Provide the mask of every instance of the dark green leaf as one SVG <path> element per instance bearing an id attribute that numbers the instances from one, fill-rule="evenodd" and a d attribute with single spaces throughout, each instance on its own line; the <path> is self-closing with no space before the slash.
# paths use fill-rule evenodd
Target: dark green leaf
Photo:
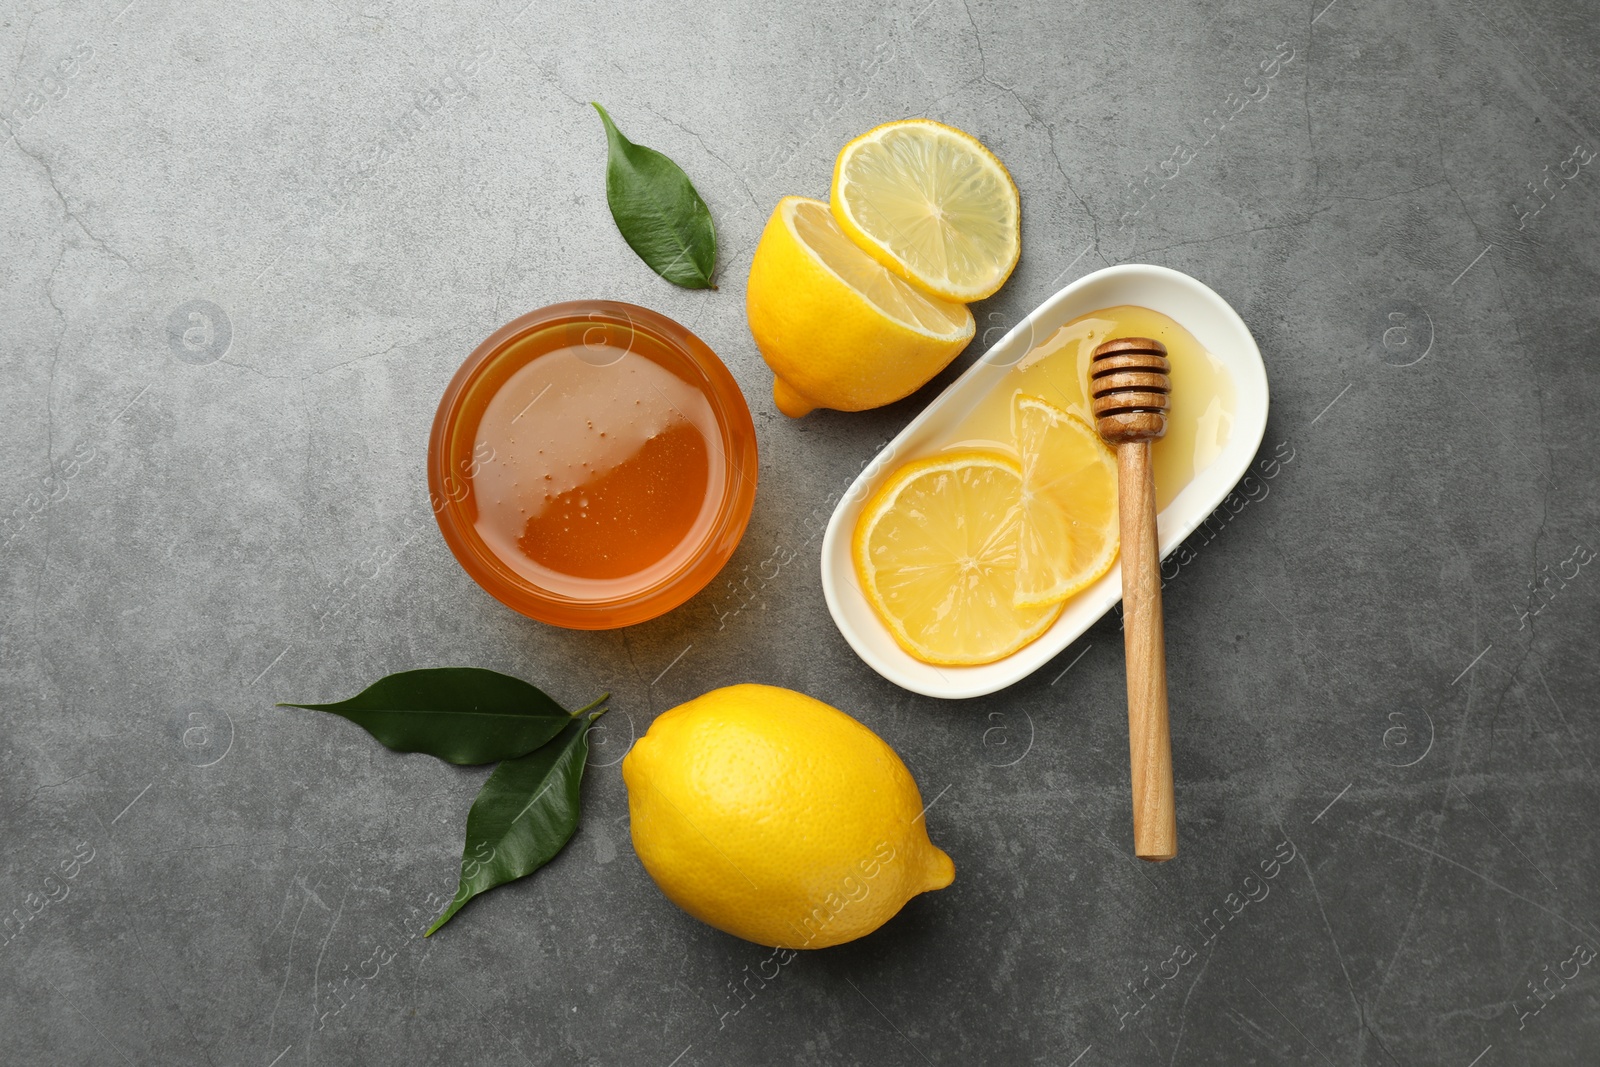
<path id="1" fill-rule="evenodd" d="M 624 239 L 650 268 L 670 282 L 688 288 L 715 288 L 711 281 L 716 259 L 715 231 L 710 212 L 684 171 L 667 156 L 629 141 L 619 131 L 601 104 L 593 103 L 605 126 L 608 143 L 606 187 L 608 203 L 615 222 Z"/>
<path id="2" fill-rule="evenodd" d="M 519 679 L 481 668 L 456 667 L 407 671 L 384 677 L 351 699 L 331 704 L 279 704 L 334 713 L 357 723 L 390 749 L 402 752 L 422 752 L 461 766 L 519 757 L 542 746 L 573 721 L 573 716 L 538 688 Z"/>
<path id="3" fill-rule="evenodd" d="M 485 783 L 469 811 L 458 890 L 450 904 L 426 932 L 430 936 L 477 894 L 531 874 L 552 859 L 570 839 L 579 822 L 580 784 L 588 752 L 588 730 L 600 713 L 574 719 L 553 742 L 521 758 L 503 761 Z"/>

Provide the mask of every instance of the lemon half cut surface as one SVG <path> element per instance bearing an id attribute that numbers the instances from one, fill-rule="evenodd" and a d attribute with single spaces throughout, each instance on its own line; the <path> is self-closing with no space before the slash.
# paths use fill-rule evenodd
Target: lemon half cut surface
<path id="1" fill-rule="evenodd" d="M 796 418 L 818 407 L 855 411 L 881 406 L 909 395 L 943 369 L 972 339 L 976 326 L 968 308 L 925 294 L 878 263 L 845 235 L 824 203 L 800 197 L 785 197 L 774 209 L 752 258 L 746 301 L 749 326 L 762 356 L 775 373 L 774 398 L 781 412 Z"/>
<path id="2" fill-rule="evenodd" d="M 864 508 L 853 537 L 852 558 L 864 595 L 897 642 L 918 660 L 941 665 L 974 665 L 997 661 L 1026 645 L 1047 630 L 1063 609 L 1059 602 L 1033 608 L 1016 606 L 1019 536 L 1022 522 L 1024 475 L 1016 460 L 997 452 L 972 450 L 949 453 L 910 463 L 895 472 Z"/>
<path id="3" fill-rule="evenodd" d="M 980 142 L 962 131 L 928 119 L 910 119 L 880 125 L 847 144 L 837 157 L 830 199 L 831 208 L 845 234 L 878 262 L 926 291 L 946 300 L 968 302 L 992 296 L 1008 279 L 1020 256 L 1020 197 L 1007 168 Z"/>
<path id="4" fill-rule="evenodd" d="M 1018 392 L 1012 404 L 1012 430 L 1022 472 L 1022 499 L 1018 538 L 1015 604 L 1020 607 L 1041 607 L 1062 602 L 1102 577 L 1113 565 L 1119 550 L 1116 465 L 1113 452 L 1084 420 L 1041 399 Z"/>

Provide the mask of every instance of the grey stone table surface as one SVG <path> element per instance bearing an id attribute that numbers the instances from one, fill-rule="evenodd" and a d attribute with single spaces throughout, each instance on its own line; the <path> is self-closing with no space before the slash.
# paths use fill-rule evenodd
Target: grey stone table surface
<path id="1" fill-rule="evenodd" d="M 177 3 L 172 0 L 6 0 L 1 9 L 0 290 L 3 628 L 0 632 L 0 1062 L 7 1064 L 1341 1064 L 1544 1065 L 1600 1062 L 1599 847 L 1597 389 L 1600 7 L 1568 0 L 995 3 L 912 0 L 875 4 Z M 1235 306 L 1260 342 L 1274 398 L 1256 481 L 1191 540 L 1165 592 L 1182 853 L 1164 866 L 1131 859 L 1122 655 L 1114 615 L 1024 682 L 990 698 L 949 703 L 901 692 L 860 663 L 830 622 L 819 584 L 817 530 L 855 471 L 986 346 L 1063 284 L 1120 261 L 1160 263 L 1199 277 Z M 434 407 L 454 368 L 491 329 L 528 309 L 581 296 L 631 300 L 682 320 L 723 356 L 751 403 L 761 444 L 760 489 L 750 529 L 725 573 L 693 601 L 651 623 L 600 634 L 564 631 L 518 617 L 483 594 L 451 558 L 431 518 L 422 463 Z M 852 712 L 901 752 L 931 803 L 926 819 L 959 873 L 868 939 L 787 962 L 695 922 L 664 900 L 633 855 L 618 759 L 657 714 L 703 691 L 742 680 L 795 687 Z M 743 287 L 756 237 L 781 194 L 825 195 L 837 147 L 878 121 L 926 114 L 980 135 L 1010 167 L 1022 192 L 1025 252 L 1008 286 L 975 309 L 980 337 L 936 383 L 874 413 L 782 417 L 744 321 Z M 465 812 L 485 772 L 387 752 L 342 720 L 272 707 L 280 699 L 337 699 L 389 671 L 470 663 L 534 679 L 571 706 L 609 688 L 614 701 L 585 783 L 586 822 L 565 852 L 531 880 L 491 893 L 426 941 L 417 918 L 454 885 Z M 590 99 L 690 172 L 715 214 L 722 251 L 718 291 L 678 291 L 652 275 L 617 236 L 603 197 L 604 140 Z"/>

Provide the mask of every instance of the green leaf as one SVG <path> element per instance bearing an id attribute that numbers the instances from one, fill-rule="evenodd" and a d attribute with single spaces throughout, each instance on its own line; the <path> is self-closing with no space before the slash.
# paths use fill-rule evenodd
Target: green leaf
<path id="1" fill-rule="evenodd" d="M 530 875 L 557 855 L 574 833 L 579 822 L 580 784 L 588 752 L 588 730 L 603 711 L 584 717 L 575 717 L 553 742 L 521 758 L 503 761 L 483 785 L 468 814 L 458 890 L 448 907 L 425 932 L 428 936 L 443 926 L 472 898 L 494 887 Z"/>
<path id="2" fill-rule="evenodd" d="M 359 724 L 389 749 L 401 752 L 422 752 L 461 766 L 520 757 L 547 743 L 571 723 L 575 717 L 539 689 L 519 679 L 481 668 L 454 667 L 406 671 L 389 675 L 348 700 L 327 704 L 282 703 L 277 706 L 332 712 Z"/>
<path id="3" fill-rule="evenodd" d="M 716 260 L 715 230 L 710 212 L 684 171 L 666 155 L 633 143 L 621 134 L 604 108 L 595 101 L 593 105 L 603 121 L 608 141 L 606 187 L 608 203 L 618 229 L 629 245 L 651 269 L 670 282 L 688 288 L 715 288 L 711 280 Z"/>

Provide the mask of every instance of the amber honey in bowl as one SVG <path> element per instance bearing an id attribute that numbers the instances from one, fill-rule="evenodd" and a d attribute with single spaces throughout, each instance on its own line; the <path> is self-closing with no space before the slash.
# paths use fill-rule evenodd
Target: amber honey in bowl
<path id="1" fill-rule="evenodd" d="M 459 369 L 440 403 L 429 456 L 430 488 L 443 536 L 466 571 L 497 599 L 525 615 L 558 625 L 589 629 L 629 625 L 669 611 L 702 588 L 729 558 L 748 521 L 756 480 L 756 443 L 748 406 L 726 367 L 700 339 L 665 316 L 633 305 L 589 300 L 555 305 L 517 319 L 488 338 Z"/>

